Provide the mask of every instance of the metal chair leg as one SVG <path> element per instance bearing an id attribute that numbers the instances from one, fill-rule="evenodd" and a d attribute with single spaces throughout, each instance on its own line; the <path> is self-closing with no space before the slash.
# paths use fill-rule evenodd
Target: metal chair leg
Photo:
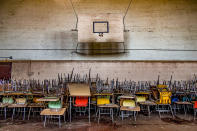
<path id="1" fill-rule="evenodd" d="M 15 113 L 15 106 L 13 109 L 12 117 L 12 121 L 13 121 Z"/>
<path id="2" fill-rule="evenodd" d="M 32 108 L 30 107 L 28 115 L 28 121 L 30 117 L 30 115 Z"/>
<path id="3" fill-rule="evenodd" d="M 161 119 L 161 115 L 159 110 L 159 116 Z"/>
<path id="4" fill-rule="evenodd" d="M 114 122 L 113 113 L 113 108 L 110 109 L 111 111 L 112 122 Z"/>
<path id="5" fill-rule="evenodd" d="M 59 129 L 61 126 L 61 116 L 59 114 Z"/>
<path id="6" fill-rule="evenodd" d="M 65 114 L 66 114 L 65 112 L 63 118 L 64 116 L 64 123 L 66 121 L 65 118 Z"/>
<path id="7" fill-rule="evenodd" d="M 98 117 L 98 125 L 100 121 L 100 108 L 98 108 L 98 114 L 99 112 Z"/>
<path id="8" fill-rule="evenodd" d="M 136 111 L 134 111 L 134 119 L 136 122 Z"/>
<path id="9" fill-rule="evenodd" d="M 24 106 L 24 109 L 23 120 L 25 120 L 25 114 L 26 108 Z"/>
<path id="10" fill-rule="evenodd" d="M 173 110 L 172 109 L 171 105 L 169 105 L 172 116 L 174 118 Z"/>
<path id="11" fill-rule="evenodd" d="M 124 115 L 122 110 L 121 112 L 122 120 L 124 119 Z"/>
<path id="12" fill-rule="evenodd" d="M 5 106 L 4 109 L 4 116 L 6 120 L 7 114 L 6 115 L 7 111 L 6 107 Z"/>
<path id="13" fill-rule="evenodd" d="M 46 116 L 47 118 L 46 114 L 44 117 L 45 117 L 44 124 L 44 128 L 46 125 Z"/>
<path id="14" fill-rule="evenodd" d="M 150 106 L 149 105 L 147 106 L 148 110 L 148 115 L 150 119 L 150 113 L 151 115 L 150 110 Z"/>

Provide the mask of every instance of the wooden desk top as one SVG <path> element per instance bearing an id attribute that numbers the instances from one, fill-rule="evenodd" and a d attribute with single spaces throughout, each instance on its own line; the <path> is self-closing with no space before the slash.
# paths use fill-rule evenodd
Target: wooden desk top
<path id="1" fill-rule="evenodd" d="M 20 107 L 27 107 L 27 104 L 12 104 L 8 105 L 9 108 Z"/>
<path id="2" fill-rule="evenodd" d="M 138 106 L 132 108 L 130 107 L 121 106 L 120 109 L 122 111 L 140 111 L 140 107 Z"/>
<path id="3" fill-rule="evenodd" d="M 3 108 L 8 106 L 10 104 L 4 103 L 0 103 L 0 107 Z"/>
<path id="4" fill-rule="evenodd" d="M 104 105 L 97 105 L 97 107 L 102 108 L 118 108 L 120 107 L 116 104 L 106 104 Z"/>
<path id="5" fill-rule="evenodd" d="M 40 96 L 44 94 L 40 94 L 26 93 L 16 93 L 12 92 L 14 93 L 0 93 L 0 95 L 5 96 L 15 96 L 19 95 L 28 96 L 32 96 L 39 95 Z"/>
<path id="6" fill-rule="evenodd" d="M 139 95 L 148 95 L 152 93 L 150 92 L 137 92 L 134 94 Z"/>
<path id="7" fill-rule="evenodd" d="M 1 93 L 0 95 L 7 96 L 9 96 L 14 95 L 12 96 L 19 95 L 25 95 L 24 93 L 18 93 L 12 92 L 14 93 Z M 26 94 L 26 96 L 27 95 L 29 94 Z"/>
<path id="8" fill-rule="evenodd" d="M 93 94 L 93 96 L 112 96 L 114 94 L 110 93 L 95 93 L 97 94 Z"/>
<path id="9" fill-rule="evenodd" d="M 112 93 L 115 95 L 121 95 L 125 93 L 123 93 L 119 92 L 121 93 Z"/>
<path id="10" fill-rule="evenodd" d="M 76 83 L 69 83 L 68 86 L 69 91 L 70 95 L 70 96 L 74 97 L 79 96 L 87 96 L 85 97 L 91 96 L 90 92 L 90 88 L 89 84 L 84 84 L 78 83 L 80 84 Z"/>
<path id="11" fill-rule="evenodd" d="M 59 116 L 60 115 L 64 115 L 64 114 L 66 110 L 66 108 L 61 108 L 60 111 L 55 112 L 57 111 L 51 111 L 51 109 L 45 109 L 41 111 L 40 115 L 54 115 Z"/>
<path id="12" fill-rule="evenodd" d="M 185 105 L 191 105 L 193 103 L 187 102 L 175 102 L 176 104 Z"/>
<path id="13" fill-rule="evenodd" d="M 27 105 L 29 106 L 27 107 L 31 107 L 33 108 L 36 107 L 34 108 L 39 107 L 45 107 L 45 105 L 41 103 L 42 104 L 36 103 L 31 103 Z"/>
<path id="14" fill-rule="evenodd" d="M 50 101 L 59 101 L 59 98 L 47 98 L 43 97 L 45 98 L 40 98 L 36 100 L 38 101 L 42 102 L 41 101 L 45 102 Z"/>
<path id="15" fill-rule="evenodd" d="M 155 102 L 151 101 L 147 101 L 143 102 L 139 102 L 140 105 L 157 105 Z"/>
<path id="16" fill-rule="evenodd" d="M 118 98 L 123 99 L 134 99 L 136 97 L 134 96 L 121 96 Z"/>

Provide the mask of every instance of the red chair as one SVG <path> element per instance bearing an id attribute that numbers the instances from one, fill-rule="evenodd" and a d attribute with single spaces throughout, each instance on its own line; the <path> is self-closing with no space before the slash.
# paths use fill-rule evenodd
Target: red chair
<path id="1" fill-rule="evenodd" d="M 74 107 L 75 105 L 75 112 L 79 112 L 80 114 L 81 117 L 81 113 L 84 113 L 85 116 L 87 105 L 88 107 L 88 97 L 76 97 Z"/>
<path id="2" fill-rule="evenodd" d="M 88 105 L 88 97 L 76 97 L 75 104 L 74 106 L 79 107 L 87 107 Z"/>
<path id="3" fill-rule="evenodd" d="M 194 108 L 195 109 L 197 109 L 197 101 L 195 101 Z"/>
<path id="4" fill-rule="evenodd" d="M 194 106 L 194 121 L 196 119 L 197 107 L 197 101 L 195 101 Z"/>

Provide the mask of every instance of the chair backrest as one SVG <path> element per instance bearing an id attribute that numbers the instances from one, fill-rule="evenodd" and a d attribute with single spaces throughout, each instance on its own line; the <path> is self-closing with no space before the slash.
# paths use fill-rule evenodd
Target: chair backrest
<path id="1" fill-rule="evenodd" d="M 88 97 L 76 97 L 75 104 L 75 106 L 80 107 L 84 107 L 88 106 Z"/>
<path id="2" fill-rule="evenodd" d="M 97 105 L 99 105 L 110 104 L 110 99 L 108 98 L 98 98 L 97 101 Z"/>
<path id="3" fill-rule="evenodd" d="M 176 98 L 173 98 L 172 100 L 172 104 L 174 102 L 176 102 L 180 99 Z"/>
<path id="4" fill-rule="evenodd" d="M 48 107 L 52 109 L 57 109 L 62 108 L 62 106 L 61 101 L 52 101 L 48 102 Z"/>
<path id="5" fill-rule="evenodd" d="M 25 104 L 27 101 L 27 99 L 25 98 L 16 98 L 15 100 L 17 104 Z"/>
<path id="6" fill-rule="evenodd" d="M 189 98 L 187 97 L 183 97 L 182 100 L 183 102 L 188 101 L 189 101 Z"/>
<path id="7" fill-rule="evenodd" d="M 197 109 L 197 101 L 195 101 L 194 106 L 195 109 Z"/>
<path id="8" fill-rule="evenodd" d="M 123 106 L 128 107 L 136 107 L 136 104 L 134 100 L 124 100 L 123 102 Z"/>
<path id="9" fill-rule="evenodd" d="M 98 96 L 97 99 L 97 105 L 99 105 L 110 104 L 110 96 Z"/>
<path id="10" fill-rule="evenodd" d="M 2 99 L 2 103 L 14 104 L 12 103 L 14 103 L 14 99 L 11 97 L 3 97 Z"/>
<path id="11" fill-rule="evenodd" d="M 144 96 L 136 96 L 136 102 L 145 102 L 146 101 L 146 97 Z"/>

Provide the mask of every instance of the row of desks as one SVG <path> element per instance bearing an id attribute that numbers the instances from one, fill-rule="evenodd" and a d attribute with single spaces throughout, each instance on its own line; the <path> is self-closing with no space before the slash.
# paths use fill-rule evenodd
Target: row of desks
<path id="1" fill-rule="evenodd" d="M 146 106 L 147 108 L 148 114 L 150 118 L 150 112 L 151 114 L 150 107 L 151 106 L 169 106 L 171 108 L 170 113 L 171 111 L 173 118 L 174 116 L 174 115 L 172 111 L 171 105 L 169 104 L 164 104 L 166 105 L 162 104 L 158 104 L 153 101 L 148 101 L 144 102 L 140 102 L 139 104 L 142 106 Z M 134 112 L 134 117 L 136 121 L 136 117 L 135 115 L 137 111 L 138 113 L 141 109 L 140 110 L 140 106 L 137 106 L 133 108 L 121 106 L 120 109 L 120 111 L 130 111 Z M 110 108 L 111 111 L 109 111 L 113 113 L 113 109 L 112 111 L 111 108 L 119 108 L 119 106 L 115 104 L 109 104 L 107 105 L 99 105 L 97 106 L 99 110 L 99 120 L 100 118 L 100 109 L 103 108 Z M 186 105 L 192 105 L 192 103 L 190 102 L 176 102 L 174 104 L 178 105 L 182 105 L 184 106 L 184 110 L 186 114 Z M 112 118 L 112 122 L 113 120 L 113 114 L 111 114 Z M 123 115 L 122 113 L 122 117 L 123 119 Z M 159 113 L 160 115 L 160 110 Z"/>
<path id="2" fill-rule="evenodd" d="M 0 104 L 0 107 L 3 108 L 4 108 L 4 115 L 6 120 L 7 115 L 6 117 L 7 113 L 7 108 L 13 108 L 12 120 L 13 120 L 15 113 L 16 108 L 22 108 L 23 110 L 23 116 L 24 114 L 23 119 L 24 121 L 25 117 L 25 114 L 26 108 L 30 108 L 29 112 L 30 114 L 31 108 L 45 108 L 45 105 L 43 104 L 39 104 L 33 103 L 29 104 L 25 103 L 27 104 Z M 28 118 L 29 120 L 29 115 Z"/>
<path id="3" fill-rule="evenodd" d="M 61 126 L 61 116 L 64 116 L 64 122 L 65 120 L 65 114 L 66 108 L 62 108 L 58 111 L 53 111 L 49 109 L 45 109 L 41 111 L 40 115 L 45 117 L 44 122 L 44 128 L 46 124 L 46 120 L 48 116 L 52 116 L 50 117 L 51 119 L 53 115 L 53 118 L 58 118 L 59 120 L 59 126 Z M 2 104 L 0 107 L 1 107 L 5 108 L 5 117 L 6 119 L 6 107 L 11 108 L 13 108 L 12 121 L 15 113 L 15 108 L 22 108 L 24 109 L 23 112 L 23 120 L 25 120 L 25 110 L 26 107 L 30 107 L 30 108 L 29 112 L 30 111 L 32 107 L 44 107 L 42 108 L 46 107 L 44 105 L 32 104 L 27 105 L 29 104 Z M 29 120 L 29 115 L 28 118 Z"/>
<path id="4" fill-rule="evenodd" d="M 13 92 L 9 93 L 0 93 L 1 96 L 21 96 L 19 95 L 28 96 L 43 96 L 45 94 L 42 94 L 38 93 L 40 94 L 32 93 L 28 93 L 16 92 Z"/>
<path id="5" fill-rule="evenodd" d="M 45 105 L 43 104 L 32 103 L 28 104 L 27 103 L 25 104 L 0 104 L 1 109 L 2 108 L 6 107 L 10 108 L 17 107 L 15 108 L 20 107 L 18 108 L 23 107 L 45 107 Z"/>

